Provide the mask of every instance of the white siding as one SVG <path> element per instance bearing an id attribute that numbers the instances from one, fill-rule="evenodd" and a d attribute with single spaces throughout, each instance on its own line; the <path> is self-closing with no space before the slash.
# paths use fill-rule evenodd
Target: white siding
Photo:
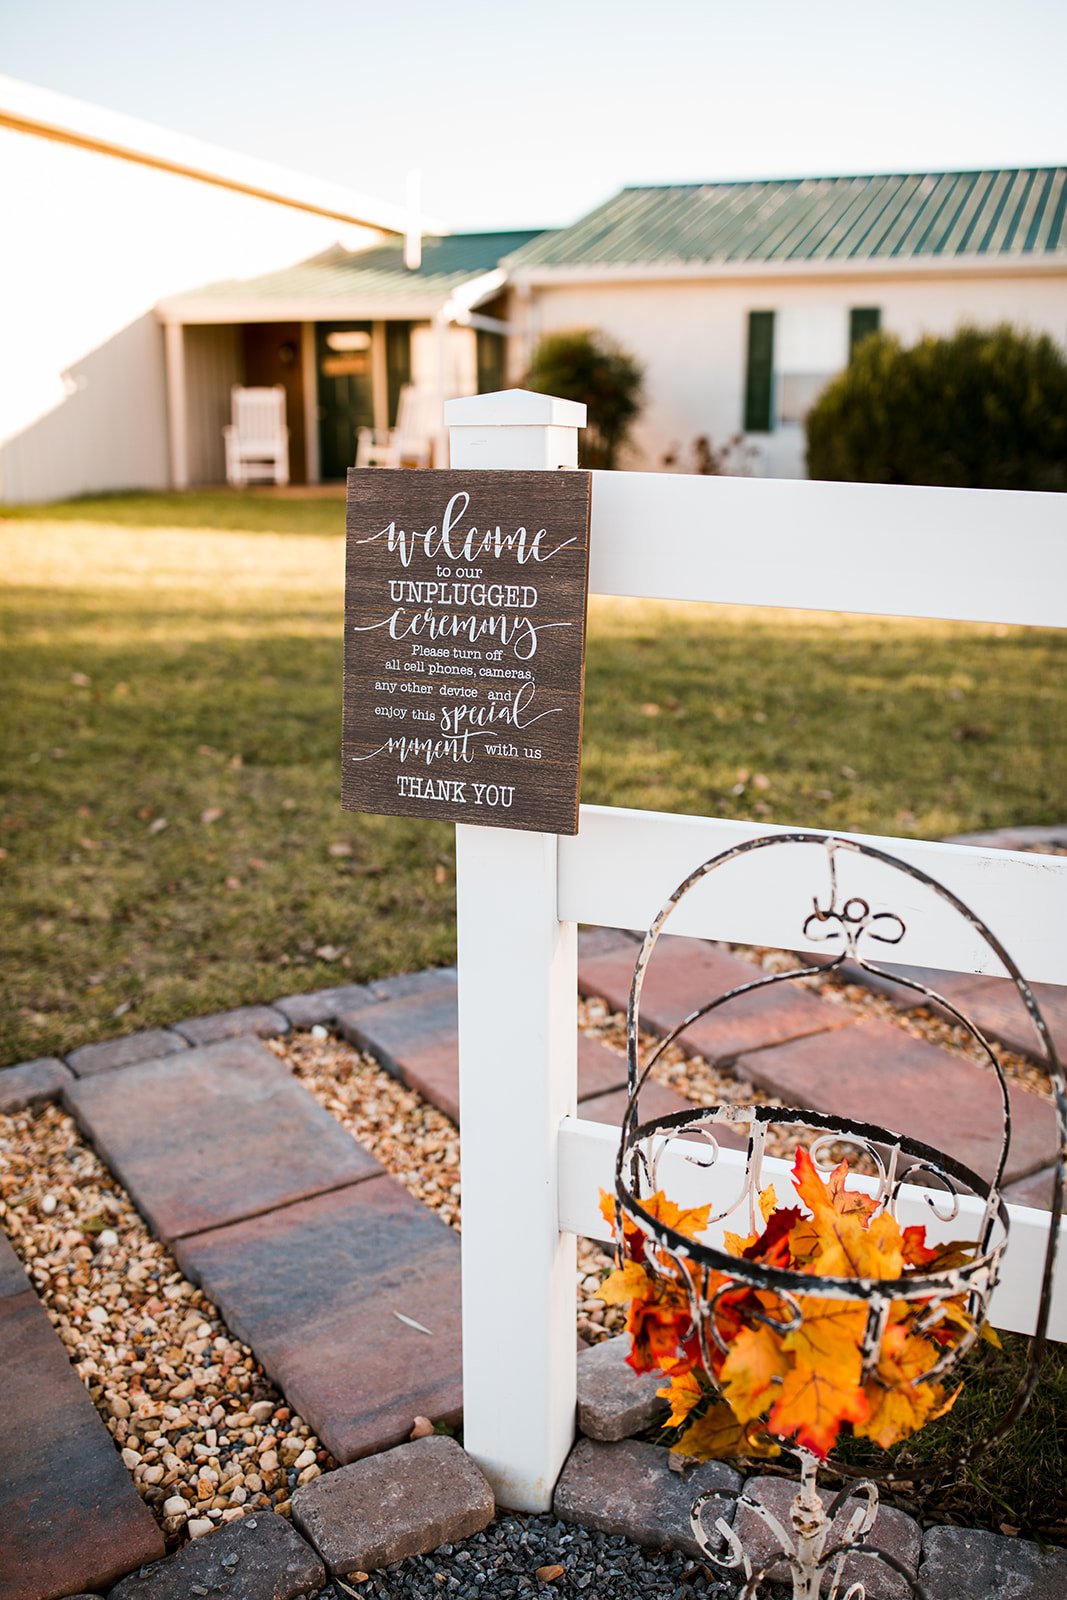
<path id="1" fill-rule="evenodd" d="M 0 208 L 5 236 L 0 268 L 0 501 L 43 499 L 103 488 L 161 487 L 167 482 L 167 451 L 161 338 L 150 309 L 163 297 L 217 280 L 250 276 L 306 258 L 340 238 L 348 247 L 372 244 L 381 234 L 154 168 L 27 133 L 0 128 Z"/>
<path id="2" fill-rule="evenodd" d="M 531 331 L 534 342 L 544 333 L 579 327 L 598 328 L 614 337 L 646 368 L 645 404 L 625 466 L 647 470 L 659 468 L 667 451 L 679 451 L 682 470 L 693 470 L 690 453 L 693 438 L 706 433 L 719 445 L 742 426 L 748 311 L 812 312 L 813 326 L 839 311 L 847 321 L 848 307 L 880 307 L 883 327 L 910 344 L 925 333 L 945 334 L 968 322 L 986 327 L 1006 320 L 1017 327 L 1051 334 L 1061 345 L 1067 344 L 1067 270 L 1056 276 L 943 276 L 920 279 L 904 275 L 877 277 L 865 272 L 849 278 L 688 281 L 545 286 L 532 290 Z M 759 470 L 774 477 L 803 476 L 803 429 L 792 427 L 753 437 L 761 458 Z M 513 295 L 515 314 L 522 313 Z"/>
<path id="3" fill-rule="evenodd" d="M 230 420 L 230 389 L 243 379 L 239 328 L 225 325 L 187 327 L 183 330 L 186 384 L 186 415 L 189 486 L 225 483 L 225 457 L 222 429 Z"/>

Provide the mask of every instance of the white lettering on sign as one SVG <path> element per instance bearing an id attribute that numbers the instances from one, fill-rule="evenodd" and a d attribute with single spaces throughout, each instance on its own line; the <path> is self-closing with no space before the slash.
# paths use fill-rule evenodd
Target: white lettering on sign
<path id="1" fill-rule="evenodd" d="M 345 660 L 344 804 L 350 808 L 432 816 L 481 811 L 485 822 L 563 832 L 576 831 L 588 545 L 588 477 L 580 474 L 498 473 L 355 471 L 350 474 Z"/>

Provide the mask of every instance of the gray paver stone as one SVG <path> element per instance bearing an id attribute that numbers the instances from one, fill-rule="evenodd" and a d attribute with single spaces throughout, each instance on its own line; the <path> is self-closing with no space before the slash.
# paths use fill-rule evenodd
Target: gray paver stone
<path id="1" fill-rule="evenodd" d="M 320 1553 L 331 1575 L 342 1577 L 357 1571 L 368 1571 L 470 1536 L 487 1526 L 494 1514 L 493 1492 L 480 1470 L 453 1439 L 437 1434 L 417 1440 L 322 1476 L 296 1491 L 292 1498 L 293 1521 Z"/>
<path id="2" fill-rule="evenodd" d="M 24 1293 L 32 1287 L 16 1253 L 10 1243 L 4 1231 L 0 1228 L 0 1297 Z"/>
<path id="3" fill-rule="evenodd" d="M 105 1590 L 129 1570 L 164 1556 L 164 1538 L 122 1463 L 115 1446 L 35 1293 L 27 1287 L 23 1292 L 0 1295 L 0 1349 L 2 1353 L 3 1453 L 0 1465 L 0 1593 L 4 1600 L 49 1600 L 85 1589 L 88 1583 Z"/>
<path id="4" fill-rule="evenodd" d="M 175 1243 L 179 1264 L 220 1310 L 232 1331 L 249 1344 L 294 1407 L 339 1462 L 350 1462 L 408 1440 L 416 1416 L 453 1422 L 462 1412 L 460 1340 L 460 1242 L 457 1234 L 391 1177 L 384 1175 Z"/>
<path id="5" fill-rule="evenodd" d="M 691 1532 L 690 1510 L 695 1497 L 706 1491 L 716 1491 L 716 1500 L 707 1506 L 704 1517 L 711 1526 L 719 1516 L 732 1521 L 733 1501 L 725 1494 L 741 1489 L 741 1475 L 721 1462 L 707 1462 L 681 1475 L 669 1470 L 667 1450 L 649 1443 L 631 1440 L 611 1443 L 580 1439 L 570 1454 L 556 1488 L 553 1506 L 557 1518 L 629 1539 L 655 1549 L 677 1548 L 697 1558 L 701 1551 Z"/>
<path id="6" fill-rule="evenodd" d="M 263 1212 L 310 1195 L 379 1175 L 382 1168 L 315 1099 L 259 1039 L 244 1036 L 78 1081 L 65 1091 L 65 1102 L 161 1239 L 167 1241 Z"/>
<path id="7" fill-rule="evenodd" d="M 662 1373 L 638 1374 L 625 1362 L 632 1343 L 629 1334 L 605 1340 L 581 1352 L 578 1359 L 577 1378 L 578 1426 L 587 1437 L 602 1441 L 616 1441 L 628 1438 L 649 1428 L 666 1412 L 665 1402 L 657 1396 L 657 1390 L 666 1382 Z"/>
<path id="8" fill-rule="evenodd" d="M 231 1522 L 205 1537 L 188 1543 L 166 1560 L 125 1578 L 110 1593 L 109 1600 L 188 1600 L 195 1594 L 225 1595 L 228 1600 L 292 1600 L 318 1589 L 326 1580 L 321 1560 L 285 1519 L 269 1510 Z"/>
<path id="9" fill-rule="evenodd" d="M 26 1062 L 0 1071 L 0 1113 L 17 1112 L 31 1105 L 57 1097 L 64 1087 L 72 1081 L 72 1074 L 58 1058 L 46 1057 Z"/>
<path id="10" fill-rule="evenodd" d="M 799 1485 L 789 1478 L 762 1476 L 748 1479 L 734 1519 L 734 1531 L 743 1545 L 755 1572 L 771 1562 L 781 1546 L 759 1514 L 746 1506 L 746 1499 L 758 1502 L 781 1522 L 787 1533 L 791 1533 L 790 1510 Z M 882 1505 L 866 1542 L 894 1557 L 913 1576 L 917 1571 L 923 1534 L 916 1522 L 905 1513 L 893 1507 Z M 909 1600 L 912 1592 L 906 1579 L 872 1556 L 853 1556 L 846 1564 L 842 1589 L 858 1580 L 863 1582 L 868 1600 Z M 846 1502 L 835 1518 L 827 1548 L 838 1542 L 859 1501 L 853 1498 Z M 772 1571 L 772 1582 L 788 1582 L 788 1570 L 783 1562 Z M 837 1491 L 819 1490 L 823 1505 L 828 1507 Z M 972 1594 L 985 1600 L 986 1592 L 976 1588 Z"/>
<path id="11" fill-rule="evenodd" d="M 160 1059 L 189 1048 L 187 1040 L 170 1029 L 149 1029 L 119 1038 L 84 1046 L 67 1054 L 67 1063 L 77 1077 L 82 1078 L 101 1072 L 123 1068 L 146 1061 Z"/>
<path id="12" fill-rule="evenodd" d="M 261 1038 L 271 1038 L 286 1035 L 290 1030 L 290 1023 L 282 1012 L 269 1005 L 251 1005 L 206 1016 L 184 1020 L 174 1024 L 175 1030 L 192 1045 L 199 1046 L 245 1035 L 255 1035 Z"/>
<path id="13" fill-rule="evenodd" d="M 397 1000 L 443 988 L 455 989 L 457 981 L 457 970 L 455 966 L 431 968 L 371 982 L 369 987 L 375 997 L 382 1000 Z"/>
<path id="14" fill-rule="evenodd" d="M 317 1025 L 331 1026 L 342 1012 L 374 1003 L 376 997 L 368 987 L 358 984 L 348 984 L 325 988 L 311 993 L 289 995 L 274 1001 L 274 1007 L 286 1017 L 292 1027 L 307 1029 Z"/>
<path id="15" fill-rule="evenodd" d="M 942 1527 L 928 1529 L 923 1540 L 923 1561 L 918 1575 L 928 1600 L 1027 1600 L 1063 1600 L 1067 1593 L 1067 1550 L 1056 1548 L 1043 1549 L 1029 1541 L 1001 1536 L 984 1530 Z"/>

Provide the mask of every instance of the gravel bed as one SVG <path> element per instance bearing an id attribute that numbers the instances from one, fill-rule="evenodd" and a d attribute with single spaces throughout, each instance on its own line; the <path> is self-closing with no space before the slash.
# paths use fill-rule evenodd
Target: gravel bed
<path id="1" fill-rule="evenodd" d="M 500 1516 L 487 1529 L 469 1539 L 383 1568 L 357 1584 L 352 1580 L 334 1580 L 316 1600 L 346 1600 L 356 1594 L 363 1600 L 468 1600 L 513 1600 L 517 1596 L 537 1595 L 565 1597 L 584 1596 L 589 1600 L 644 1600 L 655 1595 L 677 1600 L 736 1600 L 737 1588 L 707 1567 L 678 1552 L 655 1553 L 644 1550 L 624 1538 L 591 1531 L 544 1516 Z M 552 1576 L 537 1576 L 543 1569 L 552 1569 Z"/>
<path id="2" fill-rule="evenodd" d="M 420 1096 L 384 1071 L 371 1057 L 319 1027 L 308 1031 L 268 1042 L 270 1050 L 289 1066 L 312 1095 L 413 1195 L 459 1232 L 461 1219 L 460 1138 L 456 1125 Z M 591 1344 L 623 1329 L 626 1309 L 606 1306 L 594 1296 L 611 1264 L 610 1255 L 590 1240 L 579 1239 L 576 1288 L 577 1332 Z"/>
<path id="3" fill-rule="evenodd" d="M 248 1347 L 231 1336 L 213 1304 L 182 1274 L 165 1248 L 152 1237 L 130 1200 L 79 1134 L 72 1118 L 52 1106 L 0 1117 L 0 1219 L 141 1495 L 173 1547 L 247 1513 L 270 1508 L 288 1515 L 291 1490 L 335 1464 L 305 1423 L 284 1403 Z"/>

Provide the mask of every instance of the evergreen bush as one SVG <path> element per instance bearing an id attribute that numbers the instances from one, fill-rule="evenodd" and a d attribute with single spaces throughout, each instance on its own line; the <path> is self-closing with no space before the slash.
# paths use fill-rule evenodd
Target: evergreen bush
<path id="1" fill-rule="evenodd" d="M 820 479 L 1034 490 L 1067 490 L 1067 359 L 1049 336 L 1023 333 L 1003 325 L 991 330 L 965 328 L 949 338 L 927 337 L 906 350 L 892 334 L 871 333 L 857 345 L 850 366 L 825 388 L 806 419 L 808 476 Z"/>
<path id="2" fill-rule="evenodd" d="M 606 336 L 593 330 L 575 330 L 546 335 L 536 349 L 525 385 L 531 390 L 585 403 L 588 408 L 588 425 L 579 435 L 581 465 L 590 468 L 615 468 L 621 450 L 640 411 L 643 372 L 639 362 Z"/>

